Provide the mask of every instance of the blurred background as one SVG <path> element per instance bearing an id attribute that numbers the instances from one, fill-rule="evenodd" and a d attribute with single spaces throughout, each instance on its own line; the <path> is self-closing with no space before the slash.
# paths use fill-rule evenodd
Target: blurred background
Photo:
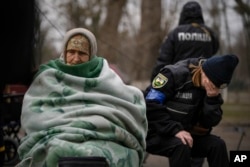
<path id="1" fill-rule="evenodd" d="M 14 73 L 17 80 L 21 80 L 22 76 L 26 76 L 27 71 L 31 71 L 37 68 L 40 64 L 52 59 L 59 57 L 61 50 L 61 42 L 66 31 L 72 28 L 79 27 L 84 27 L 90 29 L 96 36 L 98 43 L 98 55 L 104 57 L 120 71 L 128 83 L 133 84 L 144 83 L 148 81 L 157 57 L 160 46 L 164 38 L 171 30 L 177 26 L 181 8 L 188 0 L 158 0 L 154 1 L 148 0 L 55 0 L 28 0 L 25 2 L 18 0 L 15 3 L 11 2 L 9 4 L 1 6 L 4 31 L 1 32 L 5 38 L 3 47 L 11 56 L 5 58 L 11 62 L 9 67 L 11 67 L 8 79 L 10 81 Z M 240 63 L 235 73 L 232 83 L 229 88 L 229 91 L 248 93 L 250 84 L 250 0 L 197 0 L 202 6 L 205 23 L 209 26 L 216 32 L 220 40 L 220 48 L 217 54 L 225 54 L 229 53 L 236 54 L 240 59 Z M 249 99 L 239 97 L 237 93 L 231 100 L 250 101 Z M 144 89 L 144 85 L 139 84 L 138 86 Z"/>
<path id="2" fill-rule="evenodd" d="M 35 61 L 35 67 L 52 58 L 57 58 L 61 51 L 60 45 L 64 34 L 68 30 L 75 27 L 84 27 L 90 29 L 96 36 L 98 43 L 98 55 L 106 58 L 111 64 L 115 64 L 126 77 L 126 82 L 134 84 L 148 81 L 151 72 L 156 60 L 161 43 L 168 32 L 177 26 L 181 9 L 183 5 L 188 0 L 158 0 L 154 1 L 148 0 L 52 0 L 41 0 L 36 2 L 35 7 L 37 24 L 35 24 L 36 34 L 36 42 L 34 47 Z M 232 53 L 238 55 L 240 59 L 240 64 L 234 76 L 233 81 L 229 89 L 231 91 L 244 92 L 249 91 L 250 79 L 250 0 L 197 0 L 202 6 L 205 23 L 213 29 L 217 34 L 220 40 L 220 49 L 217 54 L 223 54 Z M 238 97 L 233 100 L 247 100 Z M 144 85 L 139 85 L 143 89 Z"/>
<path id="3" fill-rule="evenodd" d="M 1 27 L 1 59 L 2 65 L 0 66 L 1 86 L 1 90 L 11 94 L 19 91 L 24 94 L 26 89 L 22 87 L 8 87 L 9 85 L 16 84 L 29 86 L 34 72 L 41 64 L 46 62 L 51 59 L 58 58 L 61 52 L 61 43 L 64 35 L 67 30 L 77 27 L 83 27 L 92 31 L 96 36 L 98 44 L 98 56 L 102 56 L 108 60 L 110 64 L 126 83 L 133 85 L 143 90 L 148 85 L 152 69 L 155 64 L 161 43 L 170 30 L 177 26 L 181 9 L 186 0 L 100 0 L 24 0 L 16 0 L 15 2 L 9 1 L 0 7 Z M 250 0 L 196 0 L 202 6 L 205 23 L 216 32 L 220 41 L 220 48 L 217 54 L 236 54 L 240 60 L 239 64 L 235 72 L 230 86 L 222 92 L 225 103 L 223 107 L 225 115 L 221 125 L 213 131 L 225 137 L 230 150 L 250 150 L 250 69 Z M 154 161 L 159 164 L 161 161 L 155 157 Z M 155 166 L 152 164 L 147 166 Z"/>

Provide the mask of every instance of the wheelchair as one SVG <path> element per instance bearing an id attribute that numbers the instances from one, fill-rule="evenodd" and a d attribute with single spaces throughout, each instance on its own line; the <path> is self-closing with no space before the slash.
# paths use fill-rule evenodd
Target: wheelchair
<path id="1" fill-rule="evenodd" d="M 21 127 L 20 118 L 22 105 L 22 101 L 24 94 L 27 89 L 24 85 L 7 85 L 7 87 L 9 91 L 4 91 L 2 94 L 0 105 L 0 110 L 2 117 L 2 121 L 3 139 L 5 148 L 4 159 L 4 165 L 15 165 L 18 163 L 19 159 L 18 155 L 17 150 L 19 146 L 20 142 L 19 132 Z"/>
<path id="2" fill-rule="evenodd" d="M 17 151 L 21 141 L 19 133 L 21 128 L 20 118 L 21 114 L 22 105 L 23 97 L 28 88 L 24 85 L 7 85 L 7 89 L 2 94 L 0 105 L 0 109 L 2 120 L 3 137 L 5 149 L 4 162 L 4 166 L 14 166 L 18 164 L 20 160 Z M 91 167 L 108 167 L 108 163 L 104 157 L 62 157 L 58 162 L 59 167 L 76 167 L 80 166 Z"/>

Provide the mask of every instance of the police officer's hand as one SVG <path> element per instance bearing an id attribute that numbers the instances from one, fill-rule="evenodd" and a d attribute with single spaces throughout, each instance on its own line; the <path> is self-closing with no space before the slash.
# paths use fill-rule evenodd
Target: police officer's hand
<path id="1" fill-rule="evenodd" d="M 182 142 L 184 144 L 189 146 L 190 147 L 194 146 L 193 145 L 193 139 L 190 133 L 184 130 L 181 130 L 183 131 L 178 131 L 180 132 L 176 133 L 175 137 L 179 138 Z"/>
<path id="2" fill-rule="evenodd" d="M 216 87 L 209 79 L 205 74 L 206 73 L 202 72 L 202 86 L 205 88 L 207 96 L 209 97 L 218 96 L 220 92 L 219 88 Z"/>
<path id="3" fill-rule="evenodd" d="M 210 81 L 208 81 L 208 82 L 205 86 L 207 96 L 209 97 L 218 96 L 219 93 L 219 89 Z"/>

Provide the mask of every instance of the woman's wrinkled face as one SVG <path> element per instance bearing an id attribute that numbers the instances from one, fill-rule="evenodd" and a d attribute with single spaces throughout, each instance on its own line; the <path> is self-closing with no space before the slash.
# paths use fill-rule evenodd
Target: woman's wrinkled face
<path id="1" fill-rule="evenodd" d="M 89 53 L 84 52 L 75 50 L 73 49 L 69 50 L 67 50 L 66 53 L 66 63 L 69 65 L 74 65 L 84 63 L 88 61 L 89 61 Z"/>
<path id="2" fill-rule="evenodd" d="M 72 37 L 71 37 L 67 44 L 65 58 L 66 64 L 70 65 L 74 65 L 84 63 L 88 61 L 89 61 L 90 57 L 90 45 L 88 39 L 86 38 L 82 35 L 76 35 Z"/>

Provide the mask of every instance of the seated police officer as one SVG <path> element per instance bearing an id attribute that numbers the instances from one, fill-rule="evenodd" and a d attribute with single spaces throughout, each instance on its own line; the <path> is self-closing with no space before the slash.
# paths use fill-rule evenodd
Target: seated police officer
<path id="1" fill-rule="evenodd" d="M 147 152 L 158 155 L 169 157 L 170 167 L 191 167 L 191 158 L 198 157 L 206 157 L 210 167 L 229 167 L 229 162 L 226 145 L 223 139 L 210 133 L 213 127 L 217 125 L 221 121 L 223 112 L 221 108 L 223 101 L 220 93 L 220 89 L 225 88 L 230 82 L 234 71 L 239 61 L 235 55 L 225 55 L 221 56 L 214 56 L 208 59 L 196 58 L 192 58 L 178 62 L 174 65 L 168 65 L 161 69 L 145 92 L 145 96 L 147 107 L 147 117 L 149 125 L 149 130 L 147 136 Z"/>

